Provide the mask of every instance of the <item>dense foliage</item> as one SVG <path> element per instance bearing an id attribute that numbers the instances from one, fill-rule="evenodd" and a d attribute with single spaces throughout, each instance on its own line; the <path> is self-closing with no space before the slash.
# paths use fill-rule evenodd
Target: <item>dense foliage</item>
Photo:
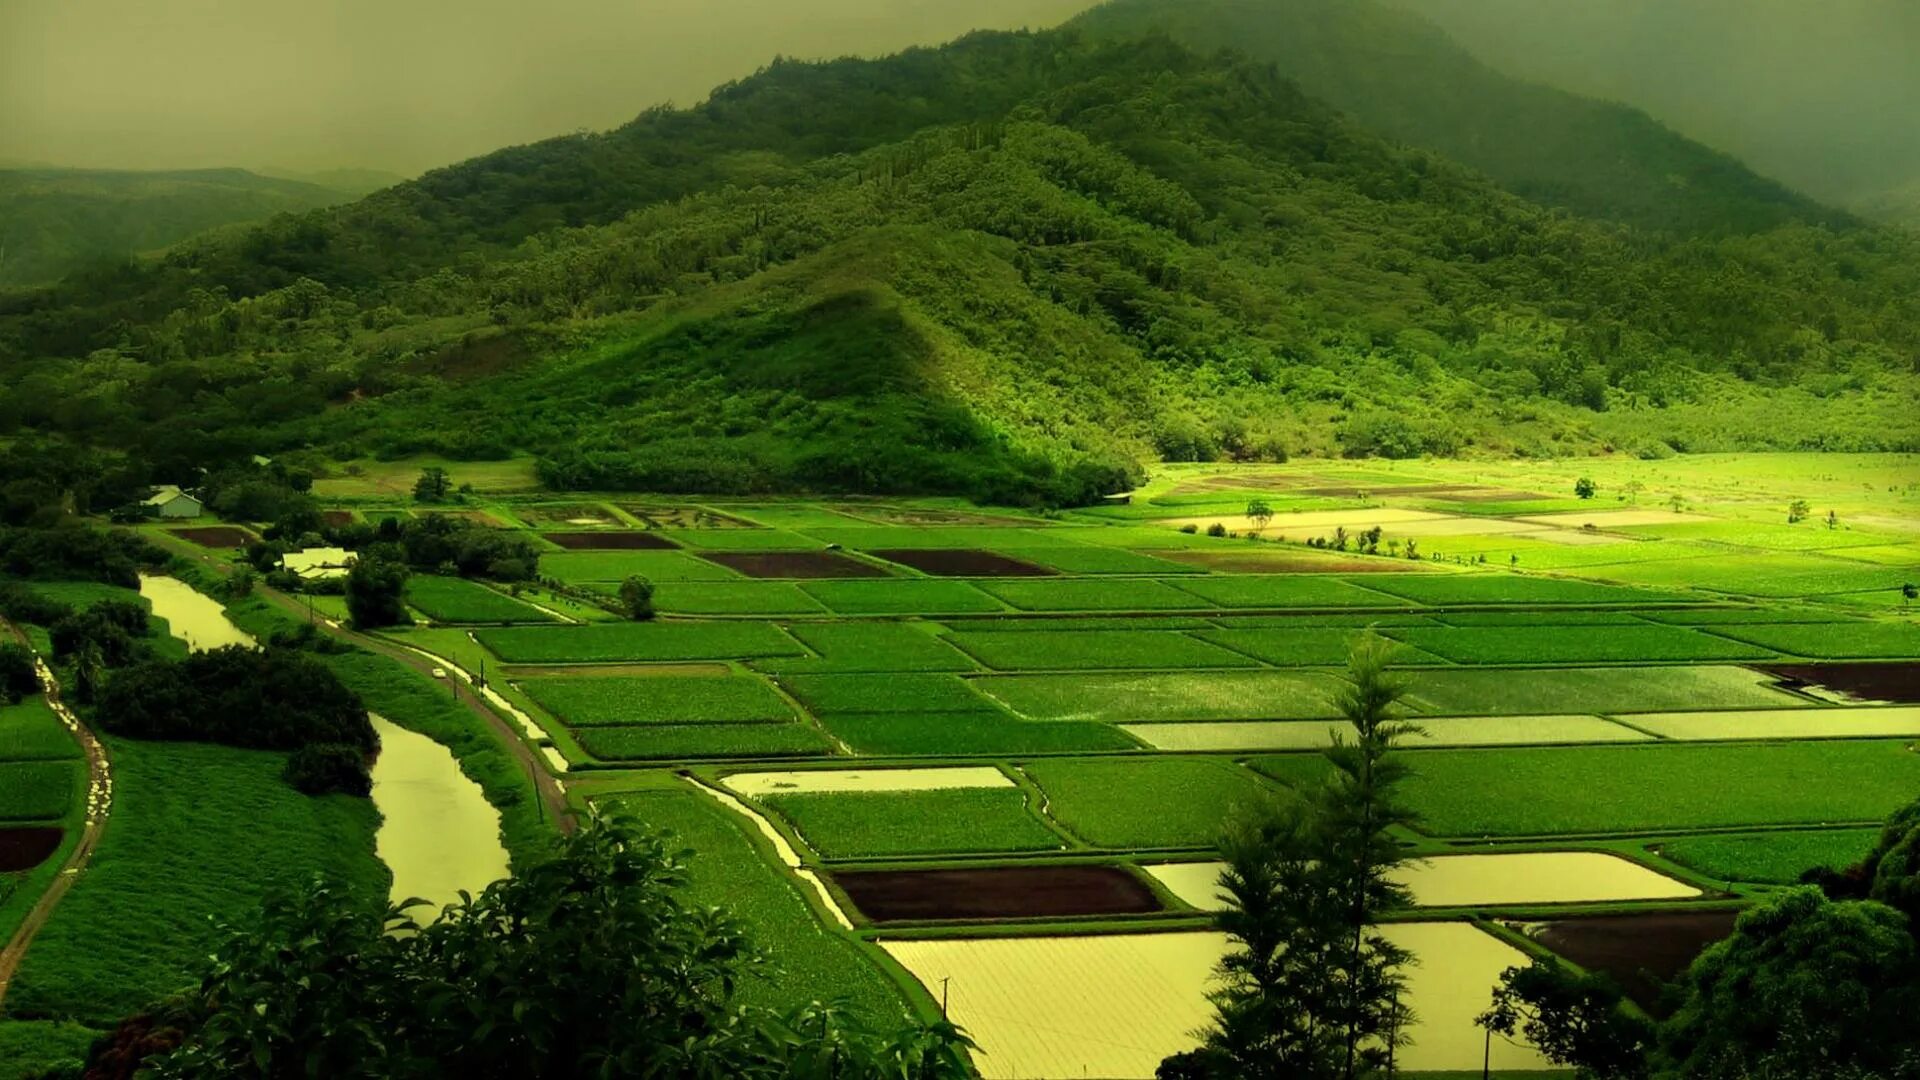
<path id="1" fill-rule="evenodd" d="M 310 743 L 297 748 L 289 757 L 282 777 L 297 790 L 308 795 L 339 793 L 364 797 L 371 793 L 371 778 L 365 753 L 357 747 L 334 743 Z"/>
<path id="2" fill-rule="evenodd" d="M 1839 220 L 1665 134 L 1624 137 L 1637 176 L 1682 174 L 1697 231 L 1632 228 L 1540 207 L 1429 151 L 1388 143 L 1304 92 L 1279 69 L 1231 56 L 1199 57 L 1164 37 L 1100 42 L 1074 32 L 981 35 L 884 59 L 777 64 L 688 110 L 654 109 L 620 129 L 508 149 L 341 206 L 187 244 L 155 263 L 0 301 L 0 432 L 61 433 L 156 460 L 230 460 L 306 446 L 336 458 L 433 452 L 467 460 L 535 450 L 549 486 L 729 492 L 802 489 L 955 492 L 1003 502 L 1079 502 L 1124 486 L 1141 457 L 1276 459 L 1288 453 L 1383 455 L 1697 449 L 1920 447 L 1915 364 L 1920 355 L 1920 239 Z M 1641 197 L 1610 172 L 1568 206 Z M 1431 65 L 1432 99 L 1447 101 L 1459 72 Z M 1490 140 L 1512 148 L 1535 138 L 1526 128 Z M 1255 50 L 1280 34 L 1232 31 Z"/>
<path id="3" fill-rule="evenodd" d="M 41 692 L 41 681 L 31 652 L 23 646 L 10 642 L 0 643 L 0 704 L 17 704 L 25 697 Z"/>
<path id="4" fill-rule="evenodd" d="M 369 754 L 379 745 L 363 704 L 323 663 L 296 650 L 231 647 L 192 653 L 183 660 L 145 659 L 111 674 L 102 692 L 94 718 L 105 731 L 136 738 L 202 741 L 249 748 L 291 750 L 310 744 L 344 744 Z"/>
<path id="5" fill-rule="evenodd" d="M 22 578 L 87 580 L 137 589 L 141 569 L 163 567 L 169 557 L 137 534 L 122 530 L 98 530 L 79 525 L 68 524 L 49 528 L 0 528 L 0 573 Z"/>
<path id="6" fill-rule="evenodd" d="M 363 1077 L 400 1080 L 446 1077 L 776 1077 L 800 1080 L 955 1080 L 970 1075 L 961 1035 L 945 1023 L 872 1028 L 834 1006 L 817 1004 L 785 1017 L 739 1003 L 735 991 L 758 967 L 755 952 L 726 914 L 686 904 L 684 865 L 657 836 L 628 836 L 610 824 L 594 820 L 569 840 L 558 857 L 501 881 L 423 928 L 391 911 L 384 920 L 323 886 L 266 908 L 261 925 L 237 935 L 219 951 L 202 985 L 180 1001 L 130 1021 L 123 1035 L 103 1040 L 102 1053 L 131 1046 L 166 1051 L 149 1062 L 157 1077 Z M 171 1039 L 153 1039 L 156 1020 L 174 1027 Z"/>

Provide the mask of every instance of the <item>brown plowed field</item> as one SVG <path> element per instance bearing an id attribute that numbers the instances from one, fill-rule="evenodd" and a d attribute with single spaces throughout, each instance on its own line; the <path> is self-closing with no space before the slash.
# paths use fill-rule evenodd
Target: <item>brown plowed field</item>
<path id="1" fill-rule="evenodd" d="M 1053 569 L 984 550 L 972 549 L 886 549 L 869 552 L 877 557 L 907 566 L 927 574 L 942 576 L 1020 577 L 1051 576 L 1057 573 Z"/>
<path id="2" fill-rule="evenodd" d="M 320 515 L 323 524 L 329 528 L 339 528 L 351 524 L 354 519 L 353 511 L 342 509 L 321 510 Z"/>
<path id="3" fill-rule="evenodd" d="M 1661 985 L 1678 977 L 1707 946 L 1729 935 L 1738 913 L 1733 911 L 1675 912 L 1571 918 L 1545 924 L 1535 936 L 1543 946 L 1583 967 L 1608 973 L 1637 1003 L 1650 1008 L 1658 1003 Z"/>
<path id="4" fill-rule="evenodd" d="M 699 553 L 701 557 L 753 578 L 865 578 L 889 576 L 886 570 L 830 551 L 720 551 Z"/>
<path id="5" fill-rule="evenodd" d="M 875 922 L 932 920 L 1071 917 L 1150 913 L 1163 910 L 1151 889 L 1125 870 L 1108 866 L 1041 866 L 968 869 L 834 872 L 833 877 L 862 913 Z"/>
<path id="6" fill-rule="evenodd" d="M 0 872 L 24 871 L 39 865 L 57 851 L 63 836 L 63 829 L 56 827 L 18 827 L 0 829 Z"/>
<path id="7" fill-rule="evenodd" d="M 1815 685 L 1865 700 L 1920 704 L 1920 662 L 1905 661 L 1886 663 L 1847 663 L 1759 665 L 1757 669 L 1793 683 Z"/>
<path id="8" fill-rule="evenodd" d="M 246 530 L 232 526 L 201 526 L 169 529 L 172 534 L 204 547 L 219 549 L 232 549 L 244 547 L 256 538 Z"/>
<path id="9" fill-rule="evenodd" d="M 658 534 L 641 531 L 621 532 L 550 532 L 542 533 L 543 538 L 563 548 L 574 550 L 616 550 L 671 549 L 679 546 Z"/>

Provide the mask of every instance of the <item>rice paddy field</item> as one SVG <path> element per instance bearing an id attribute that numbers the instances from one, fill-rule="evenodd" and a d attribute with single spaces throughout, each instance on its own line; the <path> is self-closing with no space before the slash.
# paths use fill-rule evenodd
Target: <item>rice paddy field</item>
<path id="1" fill-rule="evenodd" d="M 760 991 L 777 998 L 848 995 L 868 1008 L 952 1012 L 978 1043 L 983 1077 L 1149 1077 L 1160 1057 L 1190 1045 L 1222 941 L 1212 930 L 1210 875 L 1222 824 L 1239 806 L 1291 799 L 1326 773 L 1318 751 L 1342 730 L 1334 701 L 1348 649 L 1369 632 L 1388 640 L 1419 733 L 1404 750 L 1419 824 L 1402 838 L 1428 864 L 1424 901 L 1392 929 L 1424 961 L 1411 987 L 1421 1020 L 1402 1066 L 1423 1074 L 1479 1075 L 1482 1044 L 1472 1022 L 1500 968 L 1617 926 L 1725 928 L 1730 911 L 1816 867 L 1843 868 L 1867 848 L 1878 820 L 1920 794 L 1920 627 L 1901 587 L 1920 580 L 1920 460 L 1893 456 L 1748 455 L 1564 462 L 1307 462 L 1275 467 L 1168 466 L 1124 502 L 1047 516 L 940 501 L 679 500 L 652 496 L 478 496 L 475 506 L 546 541 L 540 571 L 578 596 L 612 592 L 629 573 L 653 579 L 660 615 L 653 622 L 586 621 L 567 609 L 431 584 L 409 599 L 428 624 L 393 634 L 471 672 L 477 668 L 565 768 L 570 797 L 677 834 L 693 850 L 696 889 L 739 909 L 788 980 Z M 1513 1075 L 1546 1067 L 1528 1047 L 1494 1042 L 1493 1068 Z M 1598 485 L 1594 499 L 1572 497 L 1581 476 Z M 1789 524 L 1796 499 L 1814 512 Z"/>

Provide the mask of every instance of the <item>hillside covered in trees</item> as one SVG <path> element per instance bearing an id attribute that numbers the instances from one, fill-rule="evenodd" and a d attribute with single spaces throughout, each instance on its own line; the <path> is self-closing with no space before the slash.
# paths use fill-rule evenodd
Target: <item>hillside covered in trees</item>
<path id="1" fill-rule="evenodd" d="M 688 110 L 653 109 L 620 129 L 506 149 L 339 206 L 185 243 L 156 262 L 77 275 L 55 288 L 0 297 L 0 437 L 35 432 L 136 452 L 158 469 L 306 446 L 333 458 L 434 452 L 471 459 L 534 451 L 550 485 L 724 492 L 770 490 L 941 491 L 1009 501 L 1078 501 L 1122 485 L 1141 459 L 1304 454 L 1528 454 L 1725 449 L 1912 449 L 1920 446 L 1920 238 L 1866 227 L 1784 191 L 1654 125 L 1620 145 L 1647 162 L 1565 196 L 1378 135 L 1365 113 L 1340 114 L 1267 58 L 1192 49 L 1155 30 L 1154 12 L 1182 12 L 1175 30 L 1207 47 L 1188 6 L 1129 2 L 1111 14 L 1141 24 L 985 35 L 876 60 L 778 62 Z M 1642 213 L 1643 176 L 1677 154 L 1697 164 L 1689 199 Z M 1261 51 L 1242 4 L 1220 4 L 1223 35 Z M 1434 94 L 1469 92 L 1436 64 Z"/>

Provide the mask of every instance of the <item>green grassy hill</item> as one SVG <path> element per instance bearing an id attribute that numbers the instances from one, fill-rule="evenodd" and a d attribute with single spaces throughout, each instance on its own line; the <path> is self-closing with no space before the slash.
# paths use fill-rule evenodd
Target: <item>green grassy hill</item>
<path id="1" fill-rule="evenodd" d="M 0 288 L 46 284 L 89 265 L 162 249 L 191 236 L 222 225 L 260 220 L 282 212 L 297 212 L 347 201 L 352 193 L 295 180 L 270 178 L 239 169 L 135 171 L 39 168 L 0 168 Z"/>
<path id="2" fill-rule="evenodd" d="M 1800 221 L 1737 236 L 1683 235 L 1585 219 L 1528 201 L 1436 153 L 1389 142 L 1305 92 L 1269 63 L 1192 53 L 1164 36 L 1104 43 L 1070 32 L 986 35 L 877 60 L 777 64 L 690 110 L 653 110 L 621 129 L 512 148 L 331 208 L 185 243 L 155 264 L 86 274 L 39 293 L 0 298 L 0 434 L 56 434 L 128 450 L 162 467 L 304 447 L 335 458 L 431 453 L 473 460 L 532 450 L 549 485 L 702 491 L 935 491 L 1008 501 L 1078 501 L 1121 484 L 1138 460 L 1296 455 L 1553 454 L 1607 449 L 1914 448 L 1920 439 L 1911 410 L 1920 337 L 1920 239 L 1845 223 Z"/>

